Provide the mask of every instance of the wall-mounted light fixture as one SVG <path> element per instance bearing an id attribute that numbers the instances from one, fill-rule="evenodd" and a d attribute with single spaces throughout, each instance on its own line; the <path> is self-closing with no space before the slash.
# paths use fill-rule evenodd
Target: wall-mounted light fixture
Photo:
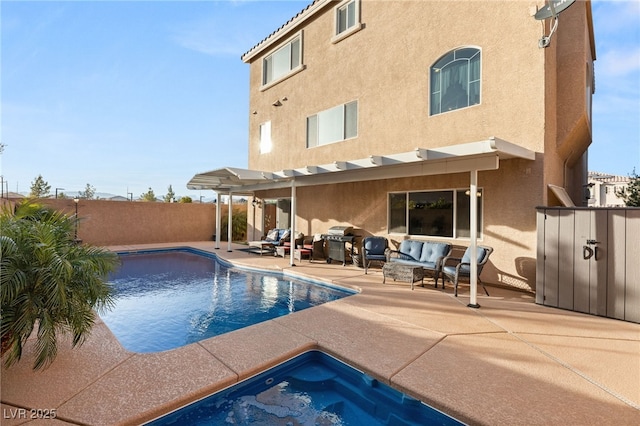
<path id="1" fill-rule="evenodd" d="M 477 197 L 481 197 L 482 195 L 483 194 L 479 191 L 477 191 L 476 195 Z M 470 190 L 466 190 L 465 193 L 465 195 L 470 196 Z"/>
<path id="2" fill-rule="evenodd" d="M 262 205 L 262 202 L 258 199 L 255 197 L 253 197 L 253 199 L 251 203 L 254 208 Z"/>
<path id="3" fill-rule="evenodd" d="M 280 100 L 278 99 L 272 103 L 272 105 L 277 107 L 282 106 L 282 104 Z"/>

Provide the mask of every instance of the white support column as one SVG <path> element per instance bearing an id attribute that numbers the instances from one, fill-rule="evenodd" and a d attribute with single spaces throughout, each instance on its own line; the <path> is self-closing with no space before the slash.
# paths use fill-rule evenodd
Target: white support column
<path id="1" fill-rule="evenodd" d="M 291 230 L 290 239 L 291 243 L 290 248 L 290 265 L 295 267 L 294 256 L 294 252 L 296 248 L 295 246 L 296 222 L 296 214 L 297 216 L 296 207 L 296 191 L 295 180 L 292 180 L 291 193 Z"/>
<path id="2" fill-rule="evenodd" d="M 477 196 L 478 191 L 477 182 L 477 170 L 471 170 L 470 175 L 470 253 L 471 257 L 470 274 L 470 302 L 467 306 L 474 308 L 479 308 L 480 306 L 477 302 L 477 272 L 478 268 L 477 261 L 477 238 L 478 216 L 477 207 L 478 203 Z"/>
<path id="3" fill-rule="evenodd" d="M 227 251 L 230 252 L 232 251 L 232 199 L 232 195 L 231 190 L 228 195 L 228 244 Z"/>
<path id="4" fill-rule="evenodd" d="M 220 192 L 216 192 L 216 217 L 215 244 L 215 249 L 220 249 L 220 240 L 221 218 L 221 194 Z"/>

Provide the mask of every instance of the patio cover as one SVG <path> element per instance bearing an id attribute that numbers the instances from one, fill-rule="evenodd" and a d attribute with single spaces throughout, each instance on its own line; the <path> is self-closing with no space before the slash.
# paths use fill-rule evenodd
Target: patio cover
<path id="1" fill-rule="evenodd" d="M 187 188 L 192 190 L 211 189 L 219 193 L 232 193 L 238 195 L 251 195 L 255 191 L 291 187 L 294 180 L 297 187 L 416 176 L 466 172 L 473 170 L 494 170 L 499 168 L 499 160 L 515 158 L 535 160 L 535 152 L 492 136 L 486 140 L 432 149 L 417 148 L 413 151 L 388 155 L 373 155 L 362 159 L 342 161 L 271 172 L 228 167 L 197 174 L 187 183 Z"/>
<path id="2" fill-rule="evenodd" d="M 251 195 L 255 191 L 291 187 L 291 226 L 295 231 L 296 205 L 296 188 L 298 187 L 384 179 L 466 172 L 470 173 L 470 194 L 476 194 L 478 171 L 499 169 L 499 160 L 514 159 L 535 160 L 535 152 L 495 137 L 491 137 L 485 140 L 432 149 L 417 148 L 413 151 L 388 155 L 372 155 L 367 158 L 347 161 L 337 161 L 327 164 L 270 172 L 227 167 L 197 174 L 188 182 L 187 187 L 192 190 L 211 189 L 217 192 L 229 194 L 229 223 L 232 219 L 232 195 Z M 477 203 L 470 203 L 470 247 L 472 260 L 477 258 Z M 473 262 L 471 266 L 470 302 L 468 306 L 474 308 L 481 307 L 477 302 L 477 263 Z M 219 232 L 221 219 L 220 198 L 218 195 L 216 213 L 216 249 L 218 249 L 220 240 Z M 232 228 L 228 226 L 228 251 L 231 251 Z M 290 249 L 290 264 L 294 266 L 294 251 Z"/>

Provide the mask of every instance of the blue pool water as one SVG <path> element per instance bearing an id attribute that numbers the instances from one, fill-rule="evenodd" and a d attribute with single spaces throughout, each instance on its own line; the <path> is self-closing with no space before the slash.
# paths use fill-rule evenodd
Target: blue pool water
<path id="1" fill-rule="evenodd" d="M 115 289 L 116 305 L 112 310 L 101 314 L 102 319 L 126 349 L 136 352 L 156 352 L 175 348 L 344 297 L 355 293 L 351 291 L 291 278 L 285 278 L 280 274 L 263 274 L 234 268 L 221 263 L 212 255 L 184 249 L 132 254 L 120 254 L 121 268 L 109 280 Z"/>
<path id="2" fill-rule="evenodd" d="M 322 352 L 310 351 L 245 381 L 193 403 L 147 424 L 154 426 L 185 425 L 342 425 L 370 425 L 464 425 L 455 419 L 374 379 Z"/>

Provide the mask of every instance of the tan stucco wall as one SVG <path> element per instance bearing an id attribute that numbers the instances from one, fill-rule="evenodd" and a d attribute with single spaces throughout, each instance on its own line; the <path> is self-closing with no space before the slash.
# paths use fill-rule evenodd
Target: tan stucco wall
<path id="1" fill-rule="evenodd" d="M 495 248 L 482 280 L 535 291 L 536 222 L 535 207 L 549 203 L 547 184 L 566 186 L 572 196 L 579 198 L 585 165 L 584 151 L 591 140 L 587 111 L 585 66 L 592 58 L 589 2 L 578 1 L 566 11 L 548 49 L 538 48 L 538 40 L 550 29 L 532 16 L 543 1 L 362 1 L 361 18 L 364 28 L 336 44 L 331 44 L 335 2 L 284 36 L 282 42 L 303 28 L 304 71 L 261 91 L 262 58 L 279 46 L 279 41 L 250 60 L 249 168 L 261 170 L 279 170 L 387 154 L 473 142 L 495 136 L 536 152 L 536 160 L 501 160 L 499 170 L 479 173 L 478 183 L 483 189 L 483 243 Z M 468 173 L 310 187 L 297 189 L 297 230 L 309 234 L 325 232 L 331 226 L 348 224 L 360 229 L 362 235 L 379 234 L 395 242 L 411 236 L 387 234 L 387 199 L 390 191 L 464 188 L 470 184 Z M 462 46 L 475 46 L 482 50 L 481 105 L 429 117 L 429 68 L 446 52 Z M 320 111 L 358 99 L 358 136 L 352 140 L 306 149 L 306 118 Z M 259 125 L 271 120 L 273 150 L 267 154 L 259 154 Z M 259 197 L 289 197 L 287 191 L 258 193 Z M 450 240 L 453 244 L 468 245 L 468 240 Z M 282 106 L 271 105 L 281 99 Z"/>
<path id="2" fill-rule="evenodd" d="M 492 246 L 495 250 L 490 263 L 483 272 L 482 281 L 532 290 L 535 284 L 536 221 L 535 216 L 536 201 L 541 197 L 541 190 L 535 191 L 540 186 L 530 185 L 531 181 L 540 181 L 541 171 L 532 167 L 534 163 L 523 160 L 513 160 L 503 165 L 500 170 L 479 173 L 479 181 L 485 195 L 483 202 L 483 237 L 479 243 Z M 296 188 L 297 214 L 296 230 L 307 235 L 326 232 L 331 226 L 346 225 L 355 227 L 357 236 L 382 235 L 388 238 L 393 246 L 409 236 L 402 234 L 389 234 L 387 224 L 388 192 L 464 188 L 469 185 L 469 176 L 465 173 L 460 174 L 383 180 L 311 187 Z M 468 239 L 450 239 L 442 239 L 458 246 L 468 246 Z M 507 178 L 522 191 L 513 192 L 512 186 L 502 184 Z M 411 237 L 420 239 L 439 240 L 434 237 Z M 280 191 L 279 196 L 288 197 L 291 193 Z M 249 205 L 249 217 L 252 218 L 252 207 Z M 256 218 L 260 217 L 260 211 L 256 211 Z"/>
<path id="3" fill-rule="evenodd" d="M 583 186 L 587 181 L 586 159 L 585 152 L 590 144 L 592 135 L 590 113 L 590 104 L 587 100 L 587 85 L 593 86 L 587 79 L 591 77 L 586 68 L 596 59 L 592 48 L 590 2 L 578 1 L 563 12 L 558 29 L 552 39 L 551 45 L 545 49 L 547 65 L 545 73 L 547 81 L 546 90 L 547 101 L 545 144 L 545 185 L 552 184 L 564 187 L 576 205 L 583 205 Z M 558 205 L 558 201 L 548 193 L 543 205 Z"/>
<path id="4" fill-rule="evenodd" d="M 540 24 L 530 16 L 530 2 L 499 2 L 364 1 L 360 7 L 364 29 L 335 44 L 330 43 L 333 26 L 332 7 L 304 27 L 303 38 L 305 69 L 292 77 L 260 92 L 263 54 L 254 58 L 250 66 L 250 111 L 257 113 L 250 114 L 249 167 L 260 170 L 278 170 L 413 150 L 417 147 L 438 147 L 480 140 L 495 136 L 539 152 L 544 150 L 544 74 L 545 52 L 536 45 L 541 33 Z M 482 99 L 480 105 L 450 113 L 429 117 L 429 68 L 445 53 L 460 46 L 474 46 L 482 49 Z M 353 100 L 359 100 L 358 138 L 306 150 L 306 118 L 321 111 Z M 268 154 L 259 154 L 259 125 L 270 120 L 272 124 L 273 151 Z M 273 101 L 284 98 L 281 107 L 273 107 Z M 474 16 L 473 20 L 465 20 L 464 16 Z"/>
<path id="5" fill-rule="evenodd" d="M 126 202 L 99 200 L 80 200 L 78 206 L 78 216 L 80 220 L 77 237 L 87 243 L 100 246 L 134 244 L 176 242 L 211 240 L 215 230 L 215 204 L 185 203 Z M 41 199 L 37 202 L 71 214 L 76 213 L 73 199 Z M 222 209 L 222 215 L 226 217 L 226 209 Z"/>

